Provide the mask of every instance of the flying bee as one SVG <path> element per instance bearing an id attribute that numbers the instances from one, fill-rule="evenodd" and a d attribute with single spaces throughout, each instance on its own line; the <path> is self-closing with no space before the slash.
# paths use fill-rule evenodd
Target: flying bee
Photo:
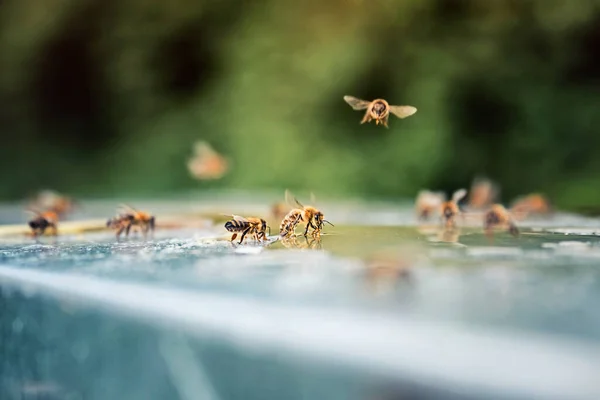
<path id="1" fill-rule="evenodd" d="M 47 230 L 50 230 L 52 236 L 57 235 L 57 226 L 59 218 L 57 213 L 53 211 L 48 211 L 42 212 L 31 210 L 29 211 L 34 213 L 35 217 L 27 222 L 32 231 L 32 235 L 35 237 L 45 234 Z"/>
<path id="2" fill-rule="evenodd" d="M 421 190 L 418 194 L 416 199 L 415 206 L 416 210 L 417 218 L 422 221 L 428 220 L 430 216 L 436 212 L 440 208 L 442 204 L 445 200 L 445 194 L 440 192 L 432 192 L 428 190 Z"/>
<path id="3" fill-rule="evenodd" d="M 519 230 L 512 219 L 509 213 L 504 206 L 498 204 L 494 204 L 486 213 L 484 217 L 484 230 L 487 237 L 492 237 L 494 228 L 498 227 L 502 228 L 507 229 L 509 233 L 515 237 L 519 235 Z"/>
<path id="4" fill-rule="evenodd" d="M 287 204 L 283 202 L 279 202 L 274 204 L 273 204 L 271 208 L 271 215 L 275 220 L 279 220 L 283 219 L 290 209 L 291 207 Z"/>
<path id="5" fill-rule="evenodd" d="M 497 201 L 499 194 L 499 188 L 497 184 L 487 178 L 481 177 L 476 177 L 473 181 L 469 192 L 468 207 L 474 210 L 481 210 L 489 207 Z"/>
<path id="6" fill-rule="evenodd" d="M 260 242 L 260 240 L 267 241 L 267 229 L 270 233 L 270 228 L 264 219 L 255 217 L 250 217 L 246 218 L 235 215 L 227 215 L 233 218 L 226 222 L 224 226 L 228 232 L 232 232 L 231 243 L 241 231 L 241 237 L 238 244 L 242 243 L 247 234 L 249 234 L 254 237 L 255 241 Z"/>
<path id="7" fill-rule="evenodd" d="M 517 198 L 511 206 L 510 210 L 517 220 L 521 220 L 530 215 L 536 215 L 541 216 L 550 214 L 552 211 L 551 205 L 547 198 L 541 194 L 537 193 L 533 193 L 524 197 Z"/>
<path id="8" fill-rule="evenodd" d="M 125 230 L 125 235 L 128 236 L 132 227 L 140 229 L 145 237 L 147 236 L 148 232 L 154 232 L 155 226 L 155 217 L 146 212 L 137 210 L 130 206 L 125 205 L 121 206 L 126 210 L 117 216 L 108 220 L 106 224 L 107 228 L 116 229 L 117 240 Z"/>
<path id="9" fill-rule="evenodd" d="M 457 203 L 461 200 L 466 196 L 467 192 L 465 189 L 460 189 L 455 191 L 450 200 L 443 203 L 440 208 L 440 213 L 442 221 L 444 222 L 445 228 L 454 228 L 456 225 L 456 218 L 460 213 L 460 209 Z"/>
<path id="10" fill-rule="evenodd" d="M 203 141 L 197 141 L 194 146 L 194 155 L 187 163 L 188 170 L 193 178 L 200 180 L 216 180 L 221 178 L 229 171 L 229 161 L 223 156 L 213 149 L 211 145 Z"/>
<path id="11" fill-rule="evenodd" d="M 367 123 L 374 119 L 377 125 L 381 124 L 387 128 L 388 128 L 388 119 L 390 113 L 401 119 L 411 116 L 417 112 L 416 108 L 412 106 L 404 105 L 399 106 L 395 105 L 390 105 L 385 99 L 376 99 L 372 101 L 368 101 L 347 95 L 343 97 L 344 101 L 350 105 L 355 110 L 366 110 L 363 118 L 361 124 Z"/>
<path id="12" fill-rule="evenodd" d="M 41 190 L 35 197 L 30 200 L 29 204 L 29 208 L 42 209 L 55 212 L 61 218 L 72 211 L 76 206 L 75 201 L 69 197 L 51 190 Z"/>
<path id="13" fill-rule="evenodd" d="M 304 232 L 304 236 L 307 236 L 309 228 L 313 229 L 311 234 L 313 237 L 320 236 L 321 231 L 324 223 L 334 226 L 333 224 L 326 220 L 324 220 L 324 216 L 322 212 L 313 206 L 303 206 L 295 197 L 293 199 L 298 208 L 292 208 L 283 219 L 280 226 L 280 237 L 289 237 L 294 235 L 296 226 L 300 223 L 306 224 L 306 228 Z M 292 204 L 291 200 L 292 196 L 286 189 L 285 196 L 287 204 Z"/>

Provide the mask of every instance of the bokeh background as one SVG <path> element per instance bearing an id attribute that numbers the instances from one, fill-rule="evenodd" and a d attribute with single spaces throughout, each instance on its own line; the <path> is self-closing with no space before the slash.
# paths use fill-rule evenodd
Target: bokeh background
<path id="1" fill-rule="evenodd" d="M 312 0 L 294 1 L 272 0 L 3 0 L 0 5 L 0 130 L 4 138 L 0 151 L 0 200 L 19 199 L 39 189 L 50 188 L 77 196 L 158 195 L 202 188 L 277 189 L 312 190 L 320 196 L 413 197 L 420 188 L 451 190 L 468 185 L 475 176 L 486 176 L 500 183 L 503 201 L 528 192 L 542 191 L 561 208 L 584 211 L 600 204 L 600 95 L 600 1 L 514 0 Z M 419 112 L 406 120 L 390 119 L 390 129 L 359 123 L 363 113 L 354 111 L 341 99 L 347 94 L 367 99 L 382 97 L 393 103 L 415 105 Z M 202 182 L 193 179 L 185 166 L 196 140 L 206 140 L 231 161 L 231 171 L 221 180 Z"/>

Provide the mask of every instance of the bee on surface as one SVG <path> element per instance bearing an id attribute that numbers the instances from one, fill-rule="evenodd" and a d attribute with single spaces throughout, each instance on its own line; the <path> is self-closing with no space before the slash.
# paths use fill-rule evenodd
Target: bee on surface
<path id="1" fill-rule="evenodd" d="M 146 212 L 140 211 L 135 209 L 130 206 L 124 205 L 125 212 L 122 213 L 113 218 L 109 219 L 106 224 L 108 228 L 116 230 L 116 237 L 119 238 L 121 234 L 125 231 L 125 237 L 129 236 L 130 231 L 132 227 L 140 229 L 145 238 L 149 232 L 154 232 L 155 226 L 155 217 Z"/>
<path id="2" fill-rule="evenodd" d="M 219 179 L 225 175 L 229 168 L 229 163 L 226 158 L 217 152 L 206 142 L 201 141 L 195 142 L 194 151 L 194 156 L 188 160 L 187 166 L 190 173 L 195 179 L 202 180 L 212 180 Z"/>
<path id="3" fill-rule="evenodd" d="M 507 211 L 505 207 L 499 204 L 494 204 L 486 213 L 484 217 L 484 230 L 487 237 L 492 237 L 494 228 L 500 228 L 507 229 L 510 234 L 514 236 L 519 236 L 519 231 L 508 211 Z"/>
<path id="4" fill-rule="evenodd" d="M 547 198 L 541 194 L 534 193 L 524 197 L 518 198 L 515 200 L 510 209 L 511 213 L 515 216 L 516 219 L 521 220 L 525 218 L 529 215 L 546 215 L 551 214 L 552 208 Z"/>
<path id="5" fill-rule="evenodd" d="M 27 222 L 32 231 L 32 235 L 35 237 L 44 235 L 48 229 L 51 235 L 53 236 L 57 235 L 57 226 L 59 218 L 57 213 L 53 211 L 49 211 L 41 212 L 29 210 L 35 214 L 35 217 Z"/>
<path id="6" fill-rule="evenodd" d="M 434 192 L 427 190 L 421 190 L 418 194 L 416 199 L 415 206 L 417 217 L 420 221 L 428 220 L 430 216 L 436 212 L 440 208 L 442 204 L 445 200 L 445 194 L 440 192 Z"/>
<path id="7" fill-rule="evenodd" d="M 467 192 L 465 189 L 460 189 L 455 191 L 450 200 L 443 203 L 440 208 L 440 212 L 441 218 L 446 228 L 454 228 L 456 225 L 456 216 L 460 213 L 460 209 L 457 203 L 466 196 Z"/>
<path id="8" fill-rule="evenodd" d="M 367 123 L 374 119 L 377 125 L 381 124 L 387 128 L 388 128 L 388 120 L 390 113 L 401 119 L 408 117 L 416 113 L 417 109 L 413 106 L 403 105 L 399 106 L 395 105 L 390 105 L 385 99 L 377 99 L 370 101 L 363 100 L 352 96 L 347 95 L 343 97 L 344 101 L 350 105 L 355 110 L 366 110 L 363 119 L 361 120 L 361 124 Z"/>
<path id="9" fill-rule="evenodd" d="M 323 224 L 323 223 L 327 223 L 333 226 L 335 225 L 324 219 L 323 213 L 315 207 L 302 205 L 296 198 L 293 198 L 294 202 L 300 208 L 292 208 L 283 219 L 280 226 L 280 237 L 289 237 L 294 235 L 296 226 L 300 223 L 306 224 L 306 228 L 304 232 L 304 236 L 307 236 L 309 228 L 313 229 L 311 236 L 320 236 Z M 292 204 L 291 200 L 292 196 L 286 189 L 285 196 L 287 204 Z"/>
<path id="10" fill-rule="evenodd" d="M 235 215 L 228 215 L 228 217 L 232 217 L 232 219 L 226 222 L 224 226 L 226 230 L 233 233 L 233 234 L 230 240 L 232 243 L 241 231 L 241 237 L 238 243 L 241 244 L 248 233 L 249 234 L 254 237 L 255 241 L 260 242 L 260 240 L 267 241 L 267 229 L 271 230 L 264 219 L 255 217 L 250 217 L 246 218 Z"/>
<path id="11" fill-rule="evenodd" d="M 473 180 L 469 193 L 468 208 L 476 210 L 481 210 L 489 207 L 496 202 L 499 194 L 499 186 L 487 178 L 478 177 Z"/>

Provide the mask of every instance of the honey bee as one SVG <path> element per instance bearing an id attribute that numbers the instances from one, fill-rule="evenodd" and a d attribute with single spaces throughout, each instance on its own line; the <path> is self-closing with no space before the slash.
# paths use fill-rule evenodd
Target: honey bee
<path id="1" fill-rule="evenodd" d="M 30 202 L 29 208 L 41 209 L 55 212 L 60 218 L 71 212 L 75 206 L 75 202 L 70 197 L 63 195 L 51 190 L 42 190 Z"/>
<path id="2" fill-rule="evenodd" d="M 335 226 L 328 221 L 324 220 L 324 216 L 322 212 L 314 207 L 302 205 L 296 198 L 293 198 L 294 202 L 300 208 L 292 208 L 283 219 L 280 226 L 280 236 L 286 238 L 294 235 L 296 226 L 300 223 L 306 224 L 306 228 L 304 232 L 304 236 L 307 236 L 309 228 L 313 229 L 311 235 L 314 237 L 320 235 L 322 229 L 323 223 L 327 223 L 332 226 Z M 291 204 L 291 194 L 286 190 L 285 195 L 287 204 Z"/>
<path id="3" fill-rule="evenodd" d="M 279 202 L 274 204 L 273 204 L 271 208 L 271 213 L 272 217 L 276 220 L 280 220 L 284 218 L 285 216 L 289 211 L 291 207 L 285 203 L 283 202 Z"/>
<path id="4" fill-rule="evenodd" d="M 509 213 L 504 206 L 498 204 L 494 204 L 486 213 L 484 217 L 484 230 L 486 235 L 491 238 L 492 237 L 494 228 L 501 227 L 499 228 L 507 229 L 510 234 L 514 236 L 519 236 L 519 230 L 512 219 Z"/>
<path id="5" fill-rule="evenodd" d="M 372 101 L 361 100 L 355 97 L 347 95 L 343 97 L 344 101 L 350 105 L 355 110 L 366 110 L 363 118 L 361 124 L 367 123 L 374 119 L 377 125 L 381 124 L 387 128 L 388 128 L 388 119 L 390 113 L 401 119 L 411 116 L 417 112 L 416 108 L 412 106 L 404 105 L 401 106 L 391 105 L 384 99 L 376 99 Z"/>
<path id="6" fill-rule="evenodd" d="M 455 191 L 450 200 L 443 203 L 440 208 L 440 213 L 442 221 L 444 222 L 445 228 L 454 228 L 456 225 L 456 216 L 460 213 L 460 209 L 458 205 L 459 201 L 466 196 L 467 192 L 465 189 L 460 189 Z"/>
<path id="7" fill-rule="evenodd" d="M 486 178 L 478 177 L 473 180 L 469 194 L 468 205 L 469 209 L 481 210 L 489 207 L 496 202 L 499 194 L 499 190 L 498 185 Z"/>
<path id="8" fill-rule="evenodd" d="M 418 194 L 416 200 L 415 205 L 417 217 L 420 220 L 428 220 L 430 216 L 440 208 L 445 199 L 444 193 L 436 192 L 432 192 L 428 190 L 421 190 Z"/>
<path id="9" fill-rule="evenodd" d="M 57 236 L 57 226 L 59 218 L 57 213 L 53 211 L 48 211 L 42 212 L 29 210 L 35 214 L 35 217 L 28 222 L 28 224 L 32 231 L 32 236 L 36 237 L 45 234 L 47 230 L 50 230 L 50 235 Z"/>
<path id="10" fill-rule="evenodd" d="M 510 210 L 517 220 L 521 220 L 525 218 L 529 215 L 546 215 L 551 213 L 551 205 L 547 198 L 541 194 L 535 193 L 516 199 Z"/>
<path id="11" fill-rule="evenodd" d="M 125 205 L 121 207 L 126 211 L 108 220 L 106 224 L 108 228 L 116 230 L 116 236 L 118 240 L 120 236 L 125 230 L 125 235 L 128 236 L 132 227 L 140 228 L 145 238 L 149 232 L 154 232 L 155 226 L 155 217 L 146 212 L 136 210 L 130 206 Z"/>
<path id="12" fill-rule="evenodd" d="M 267 228 L 270 232 L 270 228 L 264 219 L 255 217 L 250 217 L 246 218 L 235 215 L 227 215 L 233 218 L 226 222 L 224 226 L 228 231 L 234 233 L 230 239 L 232 243 L 241 231 L 241 237 L 238 243 L 241 244 L 247 234 L 251 234 L 258 243 L 260 240 L 267 241 Z"/>
<path id="13" fill-rule="evenodd" d="M 229 163 L 227 159 L 213 149 L 207 142 L 199 141 L 194 145 L 194 156 L 188 161 L 187 166 L 190 173 L 195 179 L 204 180 L 214 180 L 219 179 L 225 175 L 229 168 Z"/>

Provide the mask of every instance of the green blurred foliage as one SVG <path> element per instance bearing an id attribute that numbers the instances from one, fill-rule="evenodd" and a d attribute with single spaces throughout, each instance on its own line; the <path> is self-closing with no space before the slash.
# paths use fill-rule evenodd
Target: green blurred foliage
<path id="1" fill-rule="evenodd" d="M 0 198 L 17 198 L 46 186 L 77 195 L 161 194 L 206 187 L 310 189 L 322 197 L 345 195 L 380 197 L 413 196 L 421 187 L 450 190 L 469 184 L 475 175 L 486 175 L 500 183 L 504 201 L 528 191 L 544 191 L 561 207 L 574 208 L 600 205 L 600 158 L 596 156 L 600 138 L 594 129 L 600 125 L 600 1 L 514 0 L 332 0 L 328 1 L 234 0 L 127 0 L 82 1 L 72 0 L 4 0 L 0 13 L 0 98 L 2 102 L 0 129 L 5 138 L 0 153 L 1 181 Z M 359 124 L 362 114 L 353 110 L 341 100 L 347 94 L 367 99 L 382 97 L 393 103 L 415 105 L 419 112 L 406 120 L 390 119 L 390 129 Z M 189 176 L 185 161 L 191 156 L 193 141 L 205 139 L 232 161 L 231 173 L 218 182 L 196 182 Z"/>

